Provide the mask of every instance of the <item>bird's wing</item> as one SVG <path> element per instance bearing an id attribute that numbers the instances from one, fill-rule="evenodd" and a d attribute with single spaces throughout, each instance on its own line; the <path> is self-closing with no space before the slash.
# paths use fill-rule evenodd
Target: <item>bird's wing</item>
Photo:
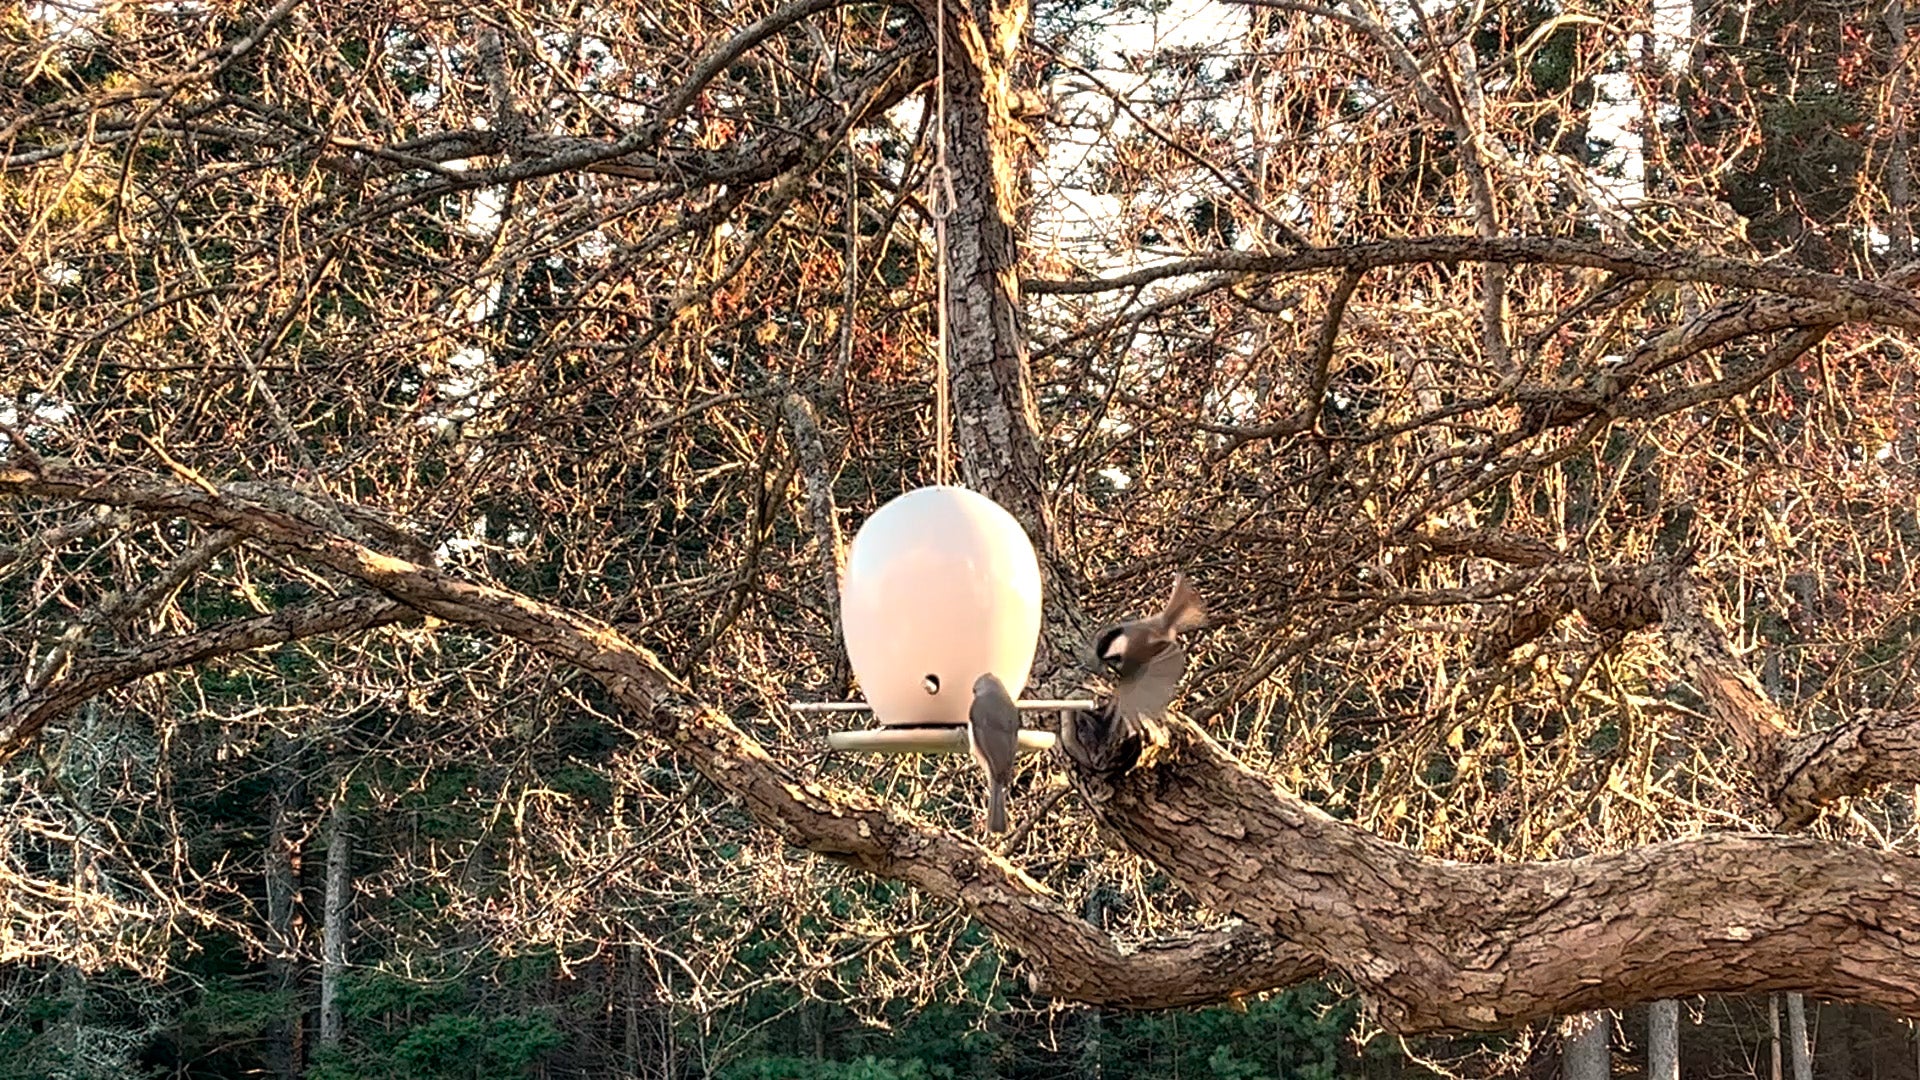
<path id="1" fill-rule="evenodd" d="M 1183 648 L 1176 643 L 1169 643 L 1134 675 L 1120 680 L 1115 684 L 1114 711 L 1123 718 L 1158 717 L 1163 715 L 1176 694 L 1177 687 L 1187 668 L 1188 658 Z"/>
<path id="2" fill-rule="evenodd" d="M 1018 711 L 1009 695 L 1002 692 L 991 694 L 976 693 L 969 709 L 969 723 L 974 744 L 988 763 L 991 771 L 1010 769 L 1016 754 L 1018 735 L 1021 723 Z"/>
<path id="3" fill-rule="evenodd" d="M 1184 573 L 1178 573 L 1167 605 L 1160 619 L 1169 636 L 1200 626 L 1206 617 L 1206 604 Z"/>

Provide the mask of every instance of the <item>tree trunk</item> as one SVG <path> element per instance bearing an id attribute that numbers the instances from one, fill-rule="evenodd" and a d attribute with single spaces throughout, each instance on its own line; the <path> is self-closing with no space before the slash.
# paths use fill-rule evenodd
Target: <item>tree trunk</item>
<path id="1" fill-rule="evenodd" d="M 325 898 L 322 934 L 319 1040 L 322 1047 L 337 1047 L 342 1036 L 342 1019 L 339 998 L 340 985 L 346 967 L 348 922 L 348 908 L 351 902 L 351 852 L 350 817 L 344 792 L 336 797 L 328 817 Z"/>
<path id="2" fill-rule="evenodd" d="M 1050 612 L 1035 673 L 1036 686 L 1067 665 L 1092 632 L 1079 605 L 1077 579 L 1061 557 L 1054 526 L 1047 464 L 1034 394 L 1019 275 L 1016 221 L 1024 155 L 1011 109 L 1013 62 L 1029 25 L 1029 0 L 984 0 L 976 5 L 946 7 L 946 163 L 951 177 L 952 201 L 945 229 L 949 288 L 946 306 L 948 374 L 960 476 L 967 486 L 992 498 L 1022 523 L 1038 551 Z M 931 29 L 941 9 L 934 0 L 920 0 L 919 9 Z"/>
<path id="3" fill-rule="evenodd" d="M 1803 994 L 1790 992 L 1786 995 L 1788 1018 L 1789 1048 L 1789 1062 L 1793 1080 L 1811 1080 L 1812 1074 L 1805 1001 Z"/>
<path id="4" fill-rule="evenodd" d="M 1780 994 L 1769 994 L 1770 1065 L 1770 1080 L 1783 1080 L 1780 1023 Z"/>
<path id="5" fill-rule="evenodd" d="M 1904 0 L 1890 0 L 1885 12 L 1885 20 L 1891 37 L 1890 48 L 1891 64 L 1887 126 L 1890 136 L 1888 162 L 1887 189 L 1891 220 L 1888 228 L 1890 263 L 1895 267 L 1913 258 L 1911 146 L 1909 130 L 1911 105 L 1910 62 L 1906 50 L 1908 32 Z"/>
<path id="6" fill-rule="evenodd" d="M 272 761 L 268 835 L 264 863 L 264 882 L 267 906 L 268 969 L 273 988 L 282 992 L 296 992 L 300 978 L 295 920 L 299 890 L 299 853 L 294 823 L 306 800 L 304 783 L 299 766 L 299 744 L 284 735 L 274 735 L 270 752 Z M 302 1072 L 301 1052 L 302 1010 L 290 1001 L 266 1030 L 268 1067 L 282 1080 L 292 1080 Z"/>
<path id="7" fill-rule="evenodd" d="M 68 1060 L 77 1063 L 83 1060 L 86 1049 L 85 1027 L 86 1023 L 87 983 L 86 973 L 76 964 L 64 964 L 61 973 L 61 995 L 66 1005 L 61 1027 L 64 1036 L 60 1041 Z"/>
<path id="8" fill-rule="evenodd" d="M 1566 1017 L 1562 1025 L 1562 1080 L 1609 1080 L 1611 1060 L 1610 1050 L 1611 1016 L 1603 1010 Z"/>
<path id="9" fill-rule="evenodd" d="M 77 735 L 66 753 L 65 778 L 70 783 L 75 812 L 69 817 L 73 838 L 71 844 L 71 887 L 76 897 L 84 897 L 97 887 L 97 869 L 94 858 L 97 842 L 94 807 L 100 777 L 99 739 L 99 703 L 91 701 L 82 712 Z M 86 1028 L 89 991 L 86 971 L 77 963 L 62 964 L 60 992 L 65 1004 L 63 1047 L 70 1061 L 76 1064 L 83 1062 L 87 1048 Z"/>
<path id="10" fill-rule="evenodd" d="M 1648 1017 L 1648 1080 L 1679 1080 L 1679 1001 L 1670 999 L 1651 1002 Z"/>
<path id="11" fill-rule="evenodd" d="M 622 952 L 614 954 L 619 972 L 617 1005 L 623 1020 L 623 1076 L 640 1076 L 641 1052 L 639 973 L 640 954 L 638 945 L 628 944 Z"/>
<path id="12" fill-rule="evenodd" d="M 973 8 L 949 8 L 946 26 L 946 155 L 954 199 L 947 222 L 949 373 L 956 425 L 955 439 L 966 484 L 995 499 L 1019 519 L 1048 559 L 1056 554 L 1045 484 L 1046 471 L 1031 380 L 1017 265 L 1015 207 L 1017 154 L 1010 111 L 1012 61 L 1024 35 L 1028 18 L 1027 0 L 990 0 Z M 937 5 L 923 2 L 922 13 L 931 28 L 939 14 Z"/>

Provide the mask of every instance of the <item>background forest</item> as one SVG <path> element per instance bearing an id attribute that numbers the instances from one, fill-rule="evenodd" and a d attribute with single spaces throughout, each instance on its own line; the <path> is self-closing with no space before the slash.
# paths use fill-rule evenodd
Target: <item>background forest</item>
<path id="1" fill-rule="evenodd" d="M 1145 610 L 1183 567 L 1211 599 L 1183 710 L 1242 761 L 1328 813 L 1421 853 L 1484 864 L 1562 858 L 1694 836 L 1779 829 L 1711 695 L 1634 591 L 1648 567 L 1682 567 L 1750 682 L 1798 729 L 1913 708 L 1920 468 L 1913 326 L 1815 290 L 1911 277 L 1913 37 L 1904 0 L 1657 0 L 1404 5 L 1047 0 L 997 5 L 1011 95 L 988 112 L 1019 340 L 975 359 L 962 318 L 951 377 L 960 472 L 1022 516 L 1046 560 L 1050 623 L 1036 688 L 1071 691 L 1088 621 Z M 396 556 L 612 624 L 803 779 L 872 793 L 933 826 L 977 834 L 982 786 L 965 760 L 835 758 L 786 703 L 854 693 L 836 635 L 836 564 L 844 537 L 885 500 L 936 477 L 934 320 L 942 169 L 972 184 L 986 161 L 940 154 L 929 90 L 942 47 L 916 8 L 834 1 L 70 3 L 0 8 L 0 449 L 245 498 Z M 0 509 L 0 1077 L 722 1077 L 730 1080 L 1102 1077 L 1273 1078 L 1560 1075 L 1558 1021 L 1474 1036 L 1389 1034 L 1338 974 L 1208 1007 L 1140 1011 L 1060 1000 L 1030 980 L 1022 950 L 947 895 L 806 852 L 591 675 L 526 640 L 410 606 L 239 525 L 9 488 Z M 1007 857 L 1088 925 L 1130 944 L 1228 921 L 1156 863 L 1110 846 L 1057 762 L 1022 771 Z M 1679 1022 L 1683 1076 L 1768 1075 L 1782 995 L 1686 997 Z M 1917 1076 L 1914 1035 L 1888 1011 L 1806 1001 L 1819 1078 Z M 1815 838 L 1912 855 L 1917 774 L 1824 800 L 1803 824 Z M 1287 263 L 1289 254 L 1429 237 L 1616 244 L 1658 265 L 1434 254 Z M 964 192 L 949 225 L 959 315 L 994 252 Z M 1647 1008 L 1621 1009 L 1612 1045 L 1623 1074 L 1643 1061 Z M 995 408 L 1032 420 L 1033 440 L 996 443 Z M 1027 396 L 993 399 L 1010 355 Z M 1812 283 L 1782 302 L 1768 274 Z"/>

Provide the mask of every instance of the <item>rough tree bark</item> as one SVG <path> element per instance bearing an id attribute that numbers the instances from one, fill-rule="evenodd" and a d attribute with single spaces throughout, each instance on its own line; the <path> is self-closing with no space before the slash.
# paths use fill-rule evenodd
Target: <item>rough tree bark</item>
<path id="1" fill-rule="evenodd" d="M 1722 835 L 1564 861 L 1478 866 L 1428 859 L 1329 817 L 1241 765 L 1189 724 L 1172 723 L 1163 740 L 1110 758 L 1135 765 L 1115 776 L 1076 769 L 1075 782 L 1109 839 L 1150 860 L 1207 905 L 1238 915 L 1279 938 L 1306 944 L 1357 985 L 1387 1025 L 1401 1030 L 1498 1029 L 1550 1015 L 1630 1002 L 1736 988 L 1806 987 L 1839 979 L 1880 1000 L 1898 971 L 1914 972 L 1920 941 L 1900 922 L 1920 897 L 1920 863 L 1903 857 L 1803 839 Z M 1920 1002 L 1920 983 L 1895 992 Z"/>
<path id="2" fill-rule="evenodd" d="M 1781 1031 L 1780 1024 L 1780 994 L 1769 994 L 1770 1076 L 1772 1080 L 1783 1080 Z"/>
<path id="3" fill-rule="evenodd" d="M 1016 149 L 1011 140 L 1012 63 L 1025 34 L 1029 14 L 1026 0 L 998 0 L 969 7 L 922 0 L 917 6 L 930 28 L 945 18 L 947 127 L 944 147 L 953 196 L 947 224 L 949 359 L 958 451 L 965 483 L 998 501 L 1023 523 L 1049 562 L 1058 561 L 1044 480 L 1047 475 L 1031 381 L 1021 299 L 1015 225 Z"/>
<path id="4" fill-rule="evenodd" d="M 1648 1080 L 1679 1080 L 1679 1002 L 1671 998 L 1651 1003 L 1648 1016 Z"/>
<path id="5" fill-rule="evenodd" d="M 1609 1080 L 1611 1073 L 1611 1055 L 1610 1040 L 1612 1024 L 1610 1015 L 1603 1010 L 1566 1017 L 1562 1026 L 1562 1080 Z"/>
<path id="6" fill-rule="evenodd" d="M 1868 710 L 1814 732 L 1800 733 L 1749 668 L 1734 654 L 1725 630 L 1703 610 L 1693 589 L 1682 581 L 1667 581 L 1651 588 L 1670 649 L 1706 702 L 1708 713 L 1730 733 L 1752 772 L 1764 798 L 1776 809 L 1776 827 L 1794 830 L 1811 824 L 1822 808 L 1847 795 L 1867 791 L 1879 785 L 1920 781 L 1920 720 L 1911 713 Z"/>
<path id="7" fill-rule="evenodd" d="M 961 476 L 967 486 L 994 499 L 1022 522 L 1040 557 L 1049 616 L 1034 679 L 1037 685 L 1065 675 L 1092 630 L 1080 605 L 1076 577 L 1060 554 L 1046 480 L 1048 473 L 1033 386 L 1018 264 L 1017 197 L 1021 188 L 1012 67 L 1029 25 L 1028 0 L 995 0 L 969 5 L 915 0 L 929 28 L 944 17 L 946 38 L 945 98 L 947 110 L 944 148 L 952 199 L 945 230 L 949 290 L 947 303 L 949 384 Z"/>
<path id="8" fill-rule="evenodd" d="M 1808 1033 L 1805 998 L 1803 994 L 1791 992 L 1786 995 L 1788 1022 L 1788 1058 L 1793 1080 L 1812 1080 L 1811 1055 Z"/>
<path id="9" fill-rule="evenodd" d="M 323 1047 L 338 1047 L 343 1031 L 339 994 L 346 967 L 348 925 L 348 912 L 351 902 L 351 816 L 346 806 L 345 793 L 337 794 L 328 816 L 325 892 L 322 936 L 322 963 L 320 989 L 319 1043 Z"/>

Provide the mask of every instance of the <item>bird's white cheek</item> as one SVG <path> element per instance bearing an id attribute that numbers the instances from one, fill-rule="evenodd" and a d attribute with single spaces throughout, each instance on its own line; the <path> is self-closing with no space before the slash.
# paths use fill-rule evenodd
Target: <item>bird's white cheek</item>
<path id="1" fill-rule="evenodd" d="M 1119 634 L 1114 637 L 1108 645 L 1104 653 L 1105 657 L 1110 659 L 1122 657 L 1125 653 L 1128 639 L 1125 634 Z"/>

